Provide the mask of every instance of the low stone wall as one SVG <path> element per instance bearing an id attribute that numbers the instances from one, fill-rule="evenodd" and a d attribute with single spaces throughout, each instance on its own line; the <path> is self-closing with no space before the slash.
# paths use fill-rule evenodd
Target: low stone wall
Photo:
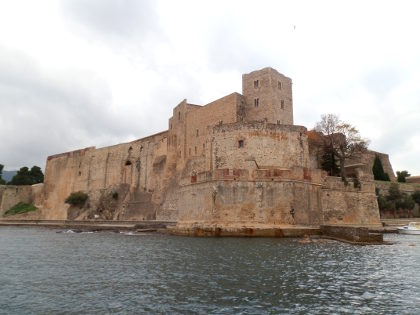
<path id="1" fill-rule="evenodd" d="M 33 200 L 32 195 L 32 190 L 31 186 L 3 186 L 1 192 L 2 198 L 1 196 L 0 211 L 1 216 L 9 209 L 15 205 L 20 202 L 28 203 L 32 203 Z"/>
<path id="2" fill-rule="evenodd" d="M 383 243 L 383 235 L 376 233 L 370 233 L 368 227 L 343 226 L 322 225 L 320 228 L 322 235 L 328 237 L 342 241 L 347 241 L 352 243 L 363 244 L 378 244 Z"/>
<path id="3" fill-rule="evenodd" d="M 197 224 L 181 225 L 183 224 L 172 227 L 168 227 L 167 232 L 171 234 L 184 236 L 207 237 L 301 237 L 320 234 L 320 230 L 317 228 L 301 226 L 302 227 L 290 226 L 265 227 L 259 226 L 245 226 L 247 227 L 216 225 L 205 225 Z"/>
<path id="4" fill-rule="evenodd" d="M 0 186 L 0 217 L 9 209 L 18 203 L 23 202 L 29 204 L 33 204 L 38 207 L 42 201 L 43 184 L 37 184 L 35 185 L 24 185 L 20 186 L 10 185 L 4 185 Z"/>
<path id="5" fill-rule="evenodd" d="M 397 183 L 401 192 L 411 194 L 415 191 L 420 189 L 420 184 L 414 183 Z M 375 187 L 380 191 L 378 192 L 382 195 L 387 195 L 390 185 L 394 182 L 382 181 L 375 181 Z"/>

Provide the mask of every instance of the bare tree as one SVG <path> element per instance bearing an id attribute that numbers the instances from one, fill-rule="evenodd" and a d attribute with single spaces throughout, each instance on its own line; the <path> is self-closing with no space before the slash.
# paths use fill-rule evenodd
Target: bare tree
<path id="1" fill-rule="evenodd" d="M 346 179 L 345 162 L 348 158 L 352 157 L 357 153 L 365 151 L 368 145 L 368 140 L 361 138 L 358 130 L 353 126 L 340 120 L 337 115 L 331 114 L 325 114 L 321 116 L 321 120 L 315 125 L 315 130 L 322 133 L 324 136 L 325 145 L 329 147 L 339 160 L 340 166 L 340 174 L 343 179 Z"/>

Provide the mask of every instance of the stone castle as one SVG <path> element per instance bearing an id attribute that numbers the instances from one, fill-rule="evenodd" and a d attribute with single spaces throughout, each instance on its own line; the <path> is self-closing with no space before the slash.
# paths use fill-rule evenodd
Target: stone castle
<path id="1" fill-rule="evenodd" d="M 36 204 L 41 210 L 41 218 L 54 219 L 161 220 L 176 221 L 180 230 L 195 226 L 255 226 L 343 224 L 372 225 L 380 224 L 373 177 L 370 171 L 376 152 L 369 151 L 353 161 L 349 168 L 361 185 L 345 185 L 340 178 L 327 176 L 320 168 L 320 143 L 317 134 L 293 123 L 292 80 L 271 68 L 265 68 L 242 76 L 242 94 L 233 93 L 203 106 L 191 104 L 184 100 L 175 107 L 168 123 L 168 130 L 135 141 L 97 149 L 92 147 L 48 157 L 43 187 L 37 187 L 32 194 Z M 88 202 L 81 208 L 67 205 L 64 200 L 72 193 L 77 191 L 87 192 L 89 196 Z M 386 154 L 379 154 L 387 173 L 394 175 Z"/>

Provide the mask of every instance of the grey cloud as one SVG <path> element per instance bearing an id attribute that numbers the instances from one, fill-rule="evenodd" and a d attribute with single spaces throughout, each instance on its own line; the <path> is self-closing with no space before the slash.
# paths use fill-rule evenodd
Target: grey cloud
<path id="1" fill-rule="evenodd" d="M 121 0 L 63 0 L 61 4 L 63 15 L 85 26 L 89 31 L 92 30 L 97 34 L 101 34 L 109 39 L 111 35 L 119 37 L 127 37 L 137 35 L 146 36 L 154 33 L 158 31 L 157 15 L 153 6 L 153 1 Z"/>
<path id="2" fill-rule="evenodd" d="M 226 69 L 239 71 L 240 72 L 248 71 L 248 69 L 257 69 L 268 65 L 268 63 L 264 63 L 264 55 L 259 52 L 251 45 L 247 44 L 240 39 L 239 34 L 232 26 L 225 23 L 220 23 L 211 33 L 207 42 L 208 61 L 211 68 L 217 71 L 226 70 Z"/>
<path id="3" fill-rule="evenodd" d="M 398 160 L 400 167 L 395 167 L 394 171 L 405 169 L 415 173 L 418 169 L 418 157 L 412 154 L 407 154 L 414 151 L 417 149 L 412 147 L 412 143 L 415 143 L 414 139 L 419 136 L 417 132 L 418 128 L 418 121 L 420 121 L 420 113 L 411 113 L 409 116 L 397 117 L 392 118 L 388 124 L 387 128 L 383 128 L 383 133 L 380 139 L 376 140 L 373 144 L 377 150 L 389 154 L 392 163 Z"/>
<path id="4" fill-rule="evenodd" d="M 121 116 L 118 112 L 112 112 L 109 105 L 112 101 L 111 94 L 106 84 L 96 81 L 85 73 L 49 73 L 24 54 L 14 51 L 7 51 L 0 47 L 0 107 L 1 111 L 0 120 L 0 163 L 5 165 L 7 169 L 36 164 L 43 167 L 47 156 L 53 154 L 91 145 L 105 145 L 117 143 L 128 138 L 133 134 L 142 134 L 142 126 L 137 123 L 136 115 Z"/>
<path id="5" fill-rule="evenodd" d="M 379 68 L 369 72 L 365 77 L 363 81 L 364 86 L 373 94 L 378 98 L 383 99 L 404 80 L 404 76 L 402 72 L 395 68 L 389 67 L 385 67 L 383 68 Z"/>

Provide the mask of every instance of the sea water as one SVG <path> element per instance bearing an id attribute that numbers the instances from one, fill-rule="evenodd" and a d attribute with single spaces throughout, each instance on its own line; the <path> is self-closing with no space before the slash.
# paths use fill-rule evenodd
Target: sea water
<path id="1" fill-rule="evenodd" d="M 420 236 L 384 235 L 394 245 L 370 246 L 356 246 L 333 241 L 316 240 L 307 242 L 297 239 L 259 238 L 202 238 L 182 237 L 154 234 L 131 235 L 109 232 L 87 233 L 59 233 L 53 229 L 34 228 L 0 227 L 0 314 L 348 314 L 418 314 L 420 307 Z"/>

